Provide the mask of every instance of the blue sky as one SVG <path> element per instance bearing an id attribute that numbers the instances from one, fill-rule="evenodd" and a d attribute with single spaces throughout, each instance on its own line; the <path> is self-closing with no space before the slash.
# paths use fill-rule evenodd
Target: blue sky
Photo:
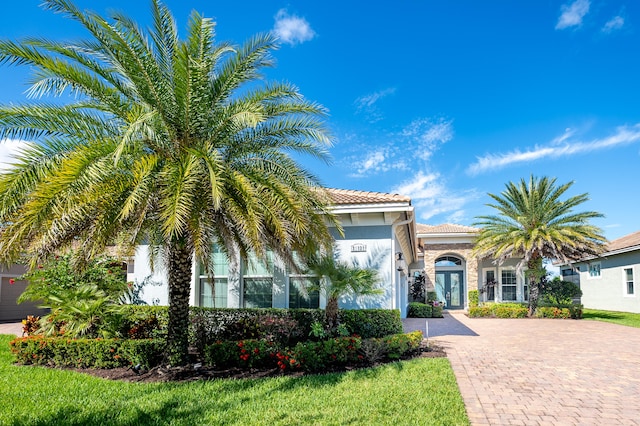
<path id="1" fill-rule="evenodd" d="M 595 222 L 611 240 L 640 229 L 640 2 L 629 0 L 431 1 L 367 2 L 321 1 L 268 1 L 229 2 L 165 0 L 183 30 L 191 9 L 217 21 L 218 40 L 241 43 L 257 32 L 275 31 L 283 44 L 274 54 L 278 65 L 266 73 L 269 79 L 285 80 L 297 85 L 305 96 L 324 105 L 329 111 L 327 123 L 334 137 L 331 166 L 304 159 L 304 164 L 318 175 L 326 187 L 398 193 L 411 196 L 420 223 L 436 224 L 448 222 L 471 225 L 477 215 L 490 214 L 488 193 L 501 193 L 506 183 L 533 175 L 556 177 L 559 183 L 575 181 L 569 195 L 587 192 L 591 197 L 582 209 L 602 212 L 606 217 Z M 0 23 L 0 37 L 12 39 L 37 35 L 58 39 L 74 39 L 85 35 L 75 23 L 38 8 L 39 0 L 4 3 Z M 23 103 L 29 74 L 28 68 L 0 66 L 0 103 Z M 145 23 L 151 4 L 145 0 L 81 1 L 76 4 L 103 13 L 108 10 L 122 11 Z M 16 144 L 9 142 L 0 147 L 5 153 Z"/>

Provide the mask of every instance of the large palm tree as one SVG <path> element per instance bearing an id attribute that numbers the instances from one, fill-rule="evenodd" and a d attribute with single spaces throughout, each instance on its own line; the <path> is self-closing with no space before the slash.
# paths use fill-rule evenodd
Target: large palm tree
<path id="1" fill-rule="evenodd" d="M 32 141 L 17 157 L 14 167 L 0 176 L 0 223 L 5 225 L 0 237 L 0 253 L 6 263 L 26 252 L 34 263 L 72 245 L 90 257 L 102 252 L 106 245 L 115 244 L 129 255 L 141 242 L 151 245 L 153 258 L 162 259 L 168 273 L 169 301 L 168 354 L 173 365 L 186 363 L 189 294 L 194 257 L 212 274 L 211 252 L 214 244 L 225 247 L 229 256 L 251 252 L 263 258 L 269 249 L 295 265 L 292 252 L 305 253 L 310 244 L 330 242 L 326 219 L 336 222 L 328 210 L 329 198 L 314 175 L 300 166 L 291 154 L 306 154 L 325 160 L 330 142 L 324 127 L 322 106 L 308 101 L 290 84 L 263 81 L 260 70 L 273 64 L 269 53 L 278 46 L 272 35 L 257 35 L 240 47 L 214 41 L 214 23 L 193 12 L 184 39 L 180 39 L 171 12 L 157 0 L 152 1 L 152 27 L 144 30 L 126 16 L 116 13 L 107 18 L 78 8 L 67 0 L 44 0 L 44 7 L 79 22 L 90 34 L 90 39 L 67 43 L 38 38 L 0 42 L 0 62 L 28 66 L 34 70 L 29 93 L 36 101 L 16 106 L 0 106 L 0 137 Z M 68 102 L 46 102 L 41 98 L 63 95 Z"/>
<path id="2" fill-rule="evenodd" d="M 533 315 L 537 306 L 541 280 L 545 274 L 543 263 L 544 258 L 566 263 L 590 255 L 597 255 L 602 252 L 606 240 L 601 229 L 589 223 L 591 219 L 602 217 L 601 213 L 590 211 L 574 213 L 574 208 L 588 200 L 588 194 L 580 194 L 561 201 L 561 198 L 574 182 L 557 186 L 555 178 L 544 177 L 539 179 L 532 175 L 528 182 L 523 178 L 518 184 L 509 181 L 501 195 L 487 194 L 496 202 L 488 205 L 498 211 L 498 215 L 479 216 L 475 225 L 482 227 L 475 243 L 474 254 L 483 258 L 493 258 L 498 264 L 511 257 L 522 257 L 517 269 L 526 267 L 530 285 L 529 316 Z"/>

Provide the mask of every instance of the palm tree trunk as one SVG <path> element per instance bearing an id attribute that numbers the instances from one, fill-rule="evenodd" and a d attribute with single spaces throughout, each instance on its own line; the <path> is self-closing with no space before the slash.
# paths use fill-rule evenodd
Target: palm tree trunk
<path id="1" fill-rule="evenodd" d="M 330 296 L 327 301 L 327 306 L 326 304 L 325 313 L 328 330 L 333 330 L 337 326 L 338 308 L 338 298 L 336 297 Z"/>
<path id="2" fill-rule="evenodd" d="M 169 250 L 168 268 L 169 290 L 169 315 L 167 341 L 167 352 L 170 364 L 174 366 L 185 365 L 188 361 L 189 304 L 192 270 L 192 260 L 193 252 L 185 241 L 179 239 L 171 242 Z"/>
<path id="3" fill-rule="evenodd" d="M 546 274 L 546 271 L 543 266 L 543 261 L 542 257 L 538 255 L 539 256 L 532 256 L 527 265 L 528 269 L 529 283 L 529 305 L 528 316 L 533 317 L 537 308 L 540 294 L 540 283 L 542 279 Z"/>

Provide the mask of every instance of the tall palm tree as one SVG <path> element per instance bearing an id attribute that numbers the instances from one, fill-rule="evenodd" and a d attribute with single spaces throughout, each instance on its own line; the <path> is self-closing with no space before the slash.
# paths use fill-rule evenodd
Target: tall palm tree
<path id="1" fill-rule="evenodd" d="M 154 258 L 163 259 L 168 275 L 169 299 L 168 354 L 173 366 L 187 362 L 188 305 L 194 256 L 213 275 L 211 253 L 214 243 L 225 248 L 230 256 L 252 252 L 263 259 L 269 249 L 295 265 L 292 252 L 304 253 L 311 243 L 323 245 L 331 240 L 326 221 L 337 222 L 328 210 L 329 198 L 315 176 L 300 166 L 291 154 L 304 154 L 328 161 L 327 147 L 331 144 L 324 126 L 324 108 L 305 99 L 291 84 L 263 81 L 260 70 L 273 64 L 269 53 L 278 45 L 271 35 L 257 35 L 240 47 L 215 42 L 214 23 L 193 12 L 184 39 L 179 39 L 173 15 L 157 0 L 152 0 L 152 27 L 144 30 L 128 17 L 115 12 L 108 18 L 78 8 L 68 0 L 44 0 L 44 8 L 78 21 L 92 37 L 69 44 L 40 38 L 0 42 L 0 62 L 28 66 L 34 70 L 29 93 L 37 101 L 17 106 L 0 106 L 0 137 L 32 141 L 17 157 L 15 167 L 0 175 L 0 222 L 5 226 L 0 236 L 0 253 L 4 262 L 14 261 L 25 249 L 34 263 L 72 244 L 91 257 L 103 251 L 104 246 L 116 243 L 126 254 L 142 243 L 150 244 Z M 41 97 L 69 95 L 70 103 L 41 101 Z"/>
<path id="2" fill-rule="evenodd" d="M 320 278 L 319 285 L 319 290 L 324 294 L 327 299 L 325 313 L 327 326 L 331 331 L 337 326 L 338 310 L 338 304 L 339 298 L 345 295 L 350 294 L 365 296 L 377 295 L 382 293 L 381 289 L 377 287 L 379 280 L 378 271 L 372 268 L 362 267 L 357 264 L 352 264 L 336 259 L 335 255 L 330 253 L 326 253 L 309 257 L 308 264 L 309 270 Z"/>
<path id="3" fill-rule="evenodd" d="M 564 201 L 560 199 L 573 184 L 572 182 L 557 186 L 555 178 L 544 177 L 539 179 L 532 175 L 527 183 L 524 178 L 517 184 L 509 182 L 501 195 L 488 194 L 496 203 L 487 205 L 499 211 L 499 215 L 479 216 L 475 225 L 480 226 L 481 230 L 475 242 L 474 255 L 484 258 L 493 258 L 498 264 L 511 257 L 522 257 L 517 269 L 527 268 L 527 275 L 530 281 L 529 316 L 533 315 L 538 304 L 540 280 L 545 276 L 543 259 L 554 259 L 564 263 L 581 258 L 587 255 L 597 255 L 602 252 L 606 240 L 601 229 L 588 223 L 592 219 L 602 217 L 600 213 L 590 211 L 574 213 L 573 209 L 589 199 L 587 193 L 570 197 Z"/>

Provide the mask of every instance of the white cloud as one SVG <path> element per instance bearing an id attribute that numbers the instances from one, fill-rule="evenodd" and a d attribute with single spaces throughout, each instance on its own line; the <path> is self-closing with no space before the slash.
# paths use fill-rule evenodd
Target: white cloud
<path id="1" fill-rule="evenodd" d="M 274 34 L 284 43 L 294 45 L 308 41 L 314 38 L 316 34 L 306 20 L 295 15 L 289 15 L 285 8 L 278 11 L 275 17 L 275 22 L 273 30 Z"/>
<path id="2" fill-rule="evenodd" d="M 11 164 L 15 162 L 14 157 L 17 153 L 28 146 L 29 142 L 24 141 L 20 140 L 2 140 L 0 143 L 0 172 L 7 169 L 11 167 Z"/>
<path id="3" fill-rule="evenodd" d="M 625 21 L 623 17 L 619 16 L 616 16 L 611 19 L 603 26 L 602 31 L 603 32 L 608 34 L 613 32 L 614 31 L 622 29 L 624 27 Z"/>
<path id="4" fill-rule="evenodd" d="M 398 159 L 398 150 L 394 147 L 378 147 L 375 149 L 367 152 L 364 158 L 359 160 L 353 158 L 349 159 L 355 171 L 350 174 L 349 177 L 360 178 L 365 177 L 369 175 L 376 174 L 393 170 L 405 170 L 408 168 L 405 161 L 401 159 Z"/>
<path id="5" fill-rule="evenodd" d="M 459 223 L 463 221 L 466 216 L 463 208 L 465 204 L 477 198 L 477 195 L 472 191 L 466 191 L 463 193 L 456 193 L 445 186 L 446 182 L 439 173 L 428 173 L 420 172 L 411 179 L 402 183 L 389 192 L 410 196 L 412 200 L 412 204 L 420 214 L 419 219 L 423 221 L 427 221 L 438 215 L 448 215 L 447 221 L 453 223 Z"/>
<path id="6" fill-rule="evenodd" d="M 401 134 L 404 139 L 410 143 L 412 151 L 421 159 L 426 160 L 438 149 L 440 145 L 450 141 L 454 135 L 452 121 L 441 118 L 437 120 L 427 119 L 419 119 L 412 122 L 402 130 Z"/>
<path id="7" fill-rule="evenodd" d="M 576 141 L 567 142 L 572 134 L 565 137 L 567 130 L 564 135 L 555 139 L 547 146 L 538 146 L 524 151 L 516 150 L 502 154 L 490 154 L 483 157 L 479 157 L 475 163 L 468 167 L 467 173 L 471 175 L 477 175 L 489 171 L 503 168 L 512 164 L 530 162 L 544 158 L 556 158 L 595 151 L 622 145 L 633 143 L 640 141 L 640 123 L 633 126 L 626 126 L 618 127 L 613 135 L 605 138 L 597 139 L 588 142 Z"/>
<path id="8" fill-rule="evenodd" d="M 366 115 L 369 122 L 373 123 L 379 121 L 383 118 L 376 105 L 378 101 L 386 97 L 394 94 L 396 90 L 395 88 L 388 88 L 374 93 L 357 98 L 354 103 L 356 106 L 356 113 L 361 113 Z"/>
<path id="9" fill-rule="evenodd" d="M 556 25 L 555 29 L 563 29 L 576 26 L 580 26 L 585 15 L 589 12 L 590 4 L 590 0 L 575 0 L 574 2 L 567 4 L 561 6 L 561 14 Z"/>

